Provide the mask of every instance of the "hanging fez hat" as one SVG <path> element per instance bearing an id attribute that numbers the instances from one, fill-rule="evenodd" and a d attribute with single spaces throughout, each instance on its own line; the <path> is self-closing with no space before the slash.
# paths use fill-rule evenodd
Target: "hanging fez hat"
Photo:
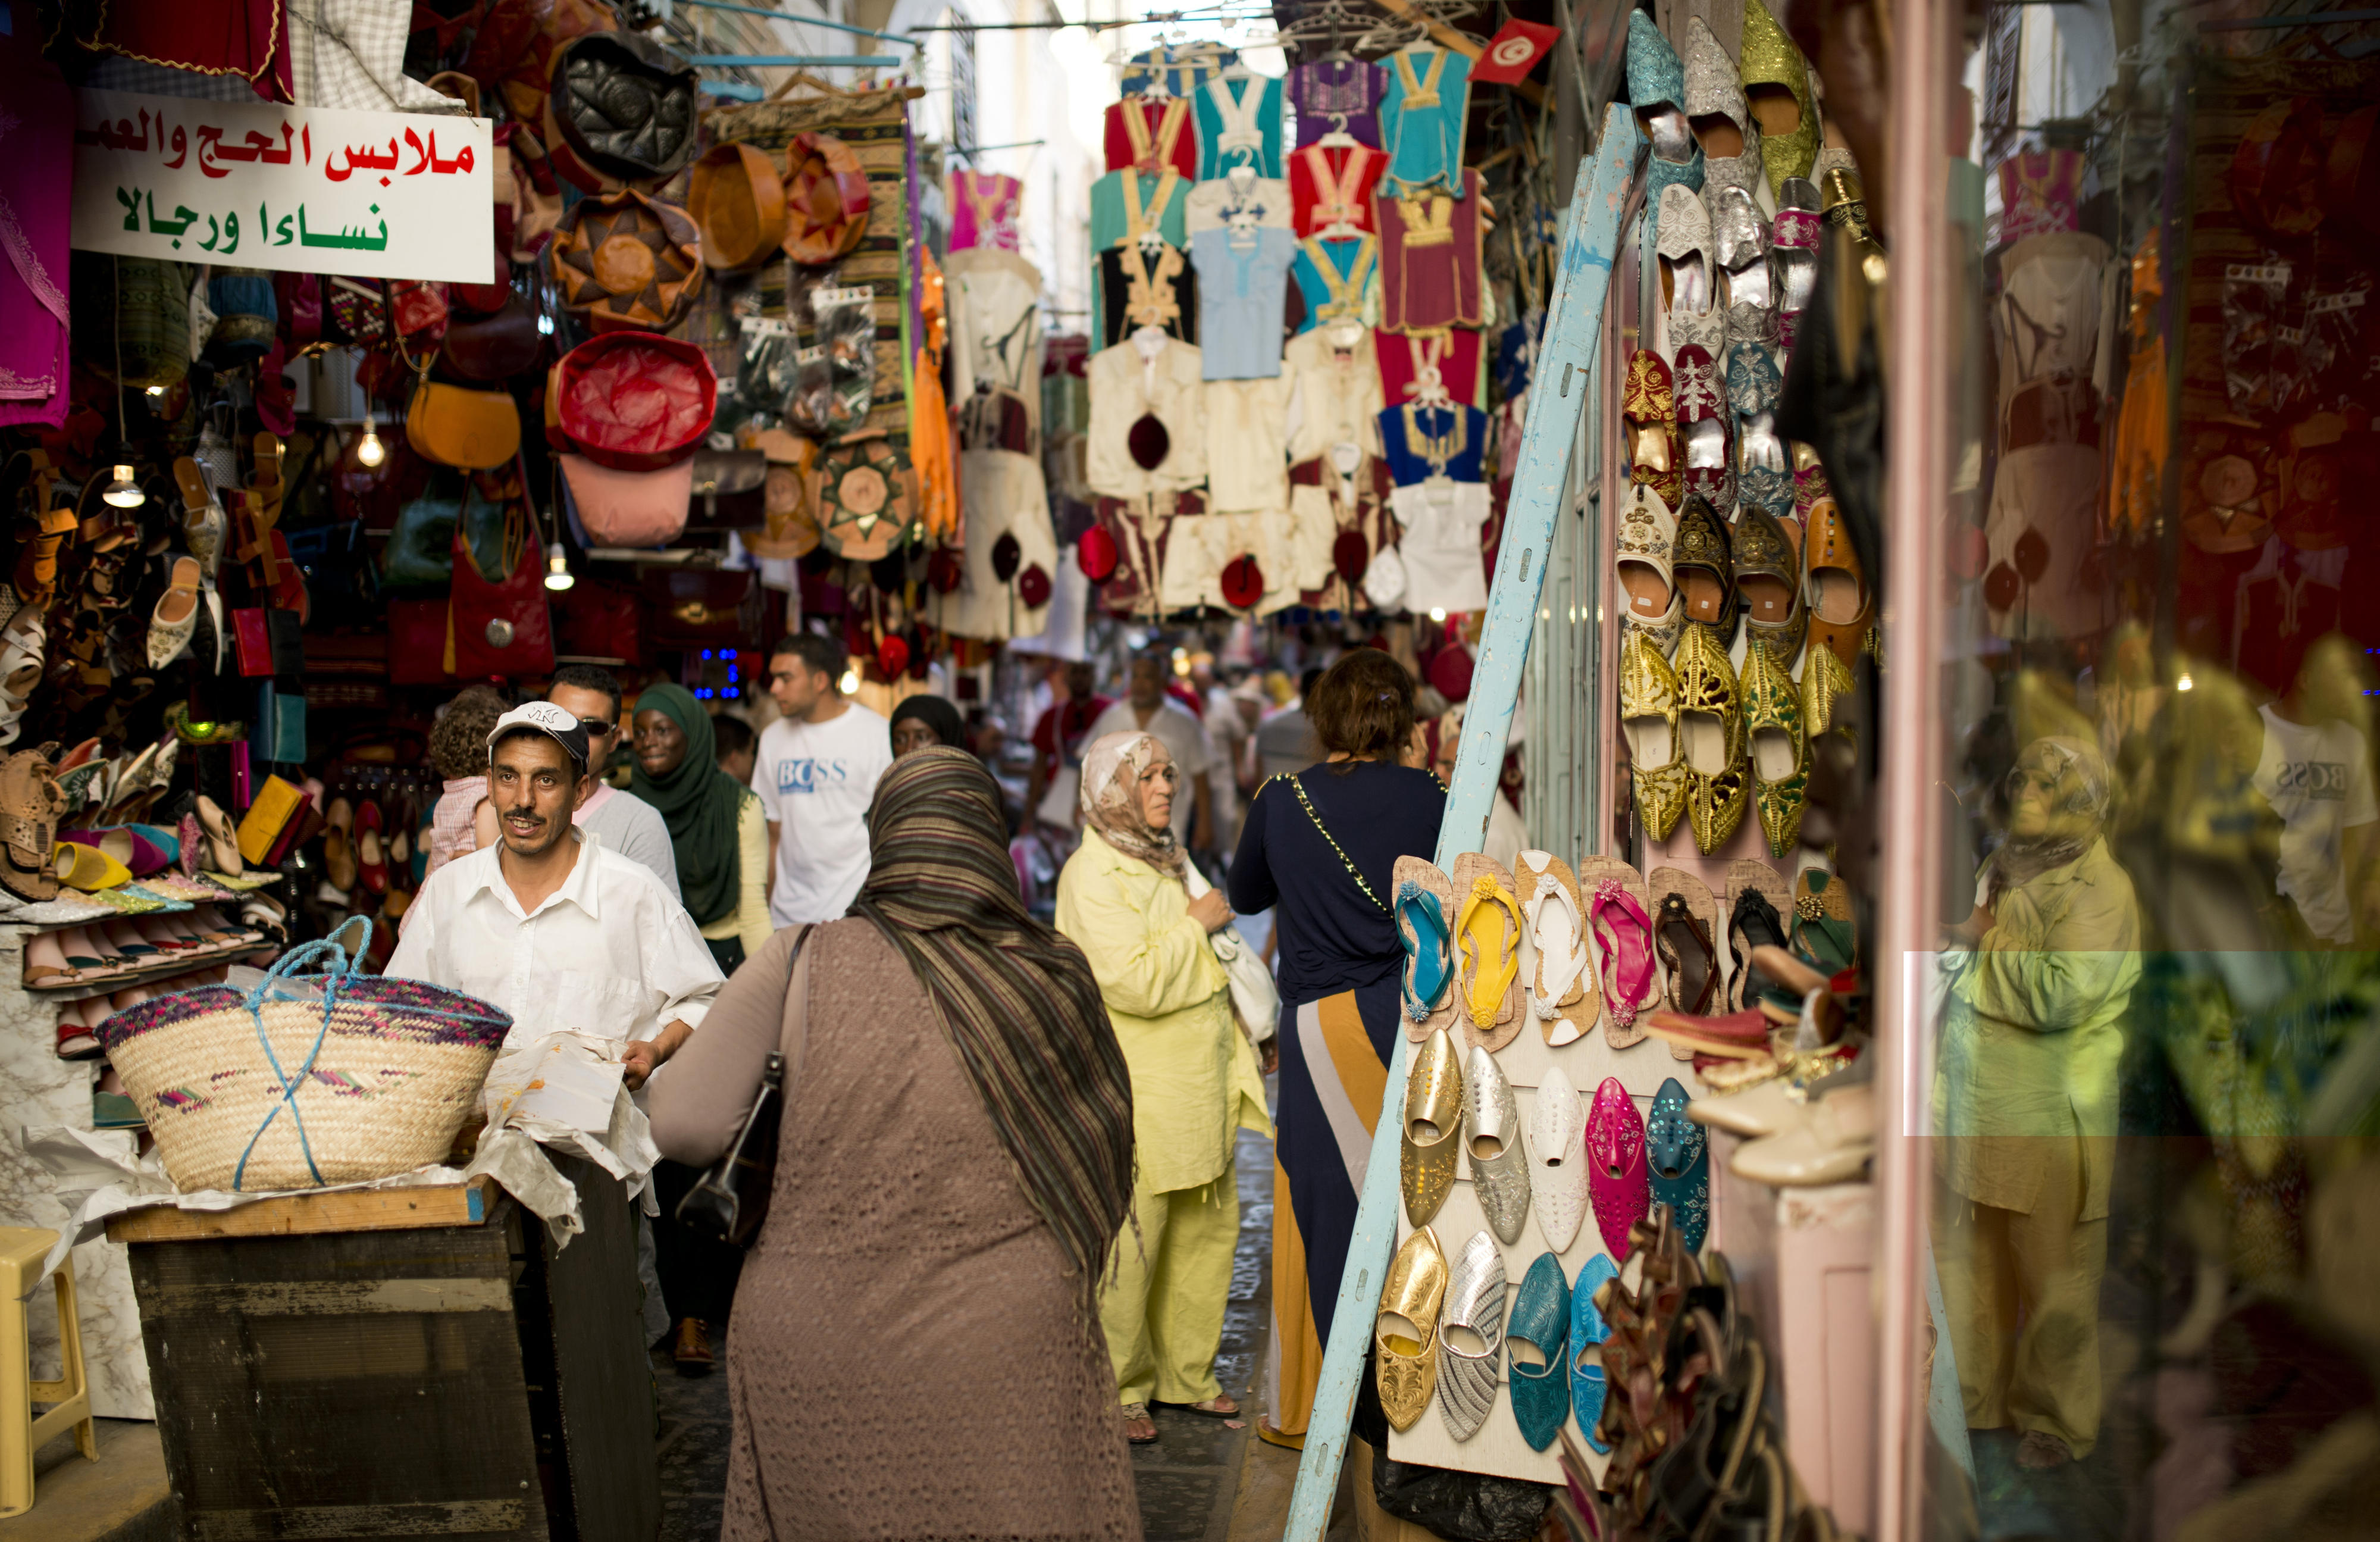
<path id="1" fill-rule="evenodd" d="M 683 322 L 704 283 L 699 235 L 685 211 L 630 189 L 582 200 L 565 214 L 546 253 L 549 270 L 561 291 L 563 303 L 595 333 L 628 329 L 660 332 L 673 330 Z"/>
<path id="2" fill-rule="evenodd" d="M 955 592 L 964 579 L 964 565 L 957 553 L 945 547 L 935 550 L 929 559 L 927 572 L 928 582 L 936 592 L 945 594 Z"/>
<path id="3" fill-rule="evenodd" d="M 1334 540 L 1331 552 L 1332 565 L 1338 577 L 1350 584 L 1356 584 L 1362 581 L 1368 565 L 1370 553 L 1367 542 L 1359 529 L 1348 528 L 1339 532 Z"/>
<path id="4" fill-rule="evenodd" d="M 748 144 L 724 143 L 714 146 L 694 164 L 687 195 L 687 211 L 698 226 L 702 259 L 714 270 L 730 273 L 757 267 L 779 250 L 786 234 L 785 188 L 776 162 Z"/>
<path id="5" fill-rule="evenodd" d="M 1015 577 L 1022 560 L 1021 546 L 1013 532 L 1003 532 L 993 544 L 991 551 L 991 564 L 995 577 L 1004 585 Z"/>
<path id="6" fill-rule="evenodd" d="M 1026 608 L 1038 608 L 1050 601 L 1053 587 L 1050 576 L 1042 566 L 1037 564 L 1026 568 L 1017 579 L 1017 596 Z"/>
<path id="7" fill-rule="evenodd" d="M 690 344 L 648 333 L 625 332 L 601 334 L 566 354 L 555 372 L 559 431 L 587 457 L 616 470 L 656 470 L 691 457 L 710 426 L 717 405 L 717 380 L 705 353 Z"/>
<path id="8" fill-rule="evenodd" d="M 783 200 L 786 210 L 786 230 L 782 249 L 795 261 L 809 265 L 826 265 L 854 249 L 866 234 L 871 205 L 867 176 L 848 145 L 834 136 L 810 130 L 797 135 L 788 145 Z"/>
<path id="9" fill-rule="evenodd" d="M 1078 540 L 1077 552 L 1078 565 L 1087 580 L 1093 583 L 1103 583 L 1114 574 L 1120 564 L 1120 554 L 1115 538 L 1104 526 L 1096 524 L 1084 530 Z"/>
<path id="10" fill-rule="evenodd" d="M 552 113 L 564 141 L 592 171 L 630 181 L 658 181 L 674 175 L 691 161 L 697 143 L 697 71 L 686 60 L 641 34 L 623 30 L 589 32 L 566 42 L 555 56 Z"/>
<path id="11" fill-rule="evenodd" d="M 1152 413 L 1144 413 L 1132 424 L 1127 435 L 1127 448 L 1135 463 L 1146 471 L 1154 471 L 1170 455 L 1170 433 L 1161 419 Z"/>
<path id="12" fill-rule="evenodd" d="M 875 661 L 881 674 L 889 680 L 898 677 L 905 671 L 910 661 L 911 650 L 907 641 L 898 634 L 886 634 L 878 641 L 875 650 Z"/>
<path id="13" fill-rule="evenodd" d="M 1452 641 L 1439 650 L 1430 660 L 1426 672 L 1429 682 L 1449 702 L 1459 703 L 1466 700 L 1471 691 L 1475 668 L 1474 661 L 1469 650 L 1459 641 Z"/>
<path id="14" fill-rule="evenodd" d="M 1242 553 L 1224 565 L 1220 575 L 1220 586 L 1223 598 L 1233 609 L 1245 610 L 1254 608 L 1261 600 L 1265 591 L 1264 574 L 1253 553 Z"/>

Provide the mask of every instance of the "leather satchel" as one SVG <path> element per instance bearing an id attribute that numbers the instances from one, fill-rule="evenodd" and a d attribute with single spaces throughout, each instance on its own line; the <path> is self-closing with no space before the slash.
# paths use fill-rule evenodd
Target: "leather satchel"
<path id="1" fill-rule="evenodd" d="M 407 417 L 407 438 L 416 452 L 439 464 L 476 470 L 492 469 L 512 461 L 520 448 L 520 420 L 516 405 L 508 392 L 477 391 L 424 379 L 418 382 Z"/>
<path id="2" fill-rule="evenodd" d="M 382 555 L 382 578 L 383 587 L 392 590 L 444 589 L 452 577 L 451 543 L 468 494 L 435 478 L 419 496 L 403 504 Z"/>
<path id="3" fill-rule="evenodd" d="M 685 528 L 691 530 L 710 531 L 751 528 L 765 525 L 767 518 L 766 482 L 770 467 L 765 454 L 758 450 L 719 451 L 699 448 L 692 458 L 691 499 Z"/>
<path id="4" fill-rule="evenodd" d="M 518 295 L 506 291 L 507 297 L 492 312 L 462 316 L 452 322 L 443 346 L 443 358 L 455 374 L 468 381 L 498 382 L 535 369 L 543 355 L 544 336 L 528 304 Z"/>
<path id="5" fill-rule="evenodd" d="M 656 471 L 617 470 L 577 454 L 556 456 L 589 544 L 604 547 L 638 548 L 662 546 L 677 538 L 686 526 L 696 464 L 691 458 Z"/>
<path id="6" fill-rule="evenodd" d="M 784 1034 L 779 1050 L 768 1055 L 755 1101 L 726 1151 L 681 1199 L 674 1215 L 679 1223 L 747 1248 L 757 1237 L 770 1211 L 788 1080 L 797 1088 L 808 1040 L 808 964 L 805 949 L 813 929 L 804 924 L 793 945 L 794 961 L 787 995 L 803 1001 L 799 1025 Z"/>

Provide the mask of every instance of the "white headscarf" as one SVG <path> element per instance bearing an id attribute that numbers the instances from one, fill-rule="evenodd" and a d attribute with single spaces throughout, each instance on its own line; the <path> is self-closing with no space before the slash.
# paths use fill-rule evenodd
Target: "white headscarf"
<path id="1" fill-rule="evenodd" d="M 1152 829 L 1143 816 L 1137 790 L 1139 780 L 1164 746 L 1145 731 L 1132 730 L 1109 734 L 1091 743 L 1085 755 L 1081 779 L 1080 805 L 1086 823 L 1097 830 L 1112 848 L 1179 880 L 1183 875 L 1185 856 L 1170 825 Z"/>

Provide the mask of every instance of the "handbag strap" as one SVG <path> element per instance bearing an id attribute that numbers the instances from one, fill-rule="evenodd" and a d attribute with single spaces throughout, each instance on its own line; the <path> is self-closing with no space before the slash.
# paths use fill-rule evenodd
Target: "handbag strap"
<path id="1" fill-rule="evenodd" d="M 1390 906 L 1381 900 L 1350 857 L 1323 823 L 1298 778 L 1290 772 L 1277 773 L 1272 780 L 1288 783 L 1318 832 L 1339 856 L 1354 883 L 1368 900 L 1384 914 L 1390 913 Z"/>
<path id="2" fill-rule="evenodd" d="M 808 1029 L 808 957 L 806 945 L 816 929 L 815 924 L 804 923 L 798 927 L 793 948 L 794 958 L 786 994 L 787 1009 L 781 1028 L 780 1052 L 784 1062 L 781 1108 L 789 1107 L 794 1089 L 797 1087 L 806 1055 Z"/>

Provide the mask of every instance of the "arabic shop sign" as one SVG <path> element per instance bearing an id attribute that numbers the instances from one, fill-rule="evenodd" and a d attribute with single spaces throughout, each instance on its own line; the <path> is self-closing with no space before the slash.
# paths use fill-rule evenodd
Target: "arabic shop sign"
<path id="1" fill-rule="evenodd" d="M 493 252 L 492 152 L 489 119 L 226 103 L 79 90 L 71 245 L 77 249 L 188 262 L 331 274 L 485 283 Z"/>

